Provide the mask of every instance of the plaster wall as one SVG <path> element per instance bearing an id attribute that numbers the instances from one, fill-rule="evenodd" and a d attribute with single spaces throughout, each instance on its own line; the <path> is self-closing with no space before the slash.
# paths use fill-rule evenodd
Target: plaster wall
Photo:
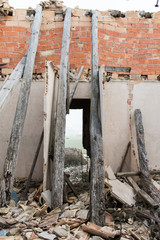
<path id="1" fill-rule="evenodd" d="M 40 137 L 43 126 L 43 102 L 44 86 L 44 82 L 32 82 L 31 89 L 30 97 L 27 114 L 25 123 L 23 131 L 22 141 L 20 147 L 20 149 L 16 171 L 16 177 L 28 177 L 29 173 Z M 0 171 L 0 177 L 3 171 L 3 166 L 9 141 L 12 126 L 15 113 L 18 96 L 19 91 L 20 87 L 20 83 L 14 90 L 10 99 L 3 109 L 0 113 Z M 37 162 L 33 176 L 34 179 L 38 180 L 42 179 L 43 158 L 42 151 L 42 146 Z"/>
<path id="2" fill-rule="evenodd" d="M 134 111 L 136 109 L 141 109 L 144 128 L 145 139 L 147 155 L 148 156 L 149 166 L 150 169 L 159 169 L 160 167 L 160 163 L 159 159 L 160 153 L 160 128 L 159 124 L 160 120 L 160 113 L 159 109 L 160 97 L 159 91 L 160 93 L 160 83 L 156 81 L 154 82 L 141 82 L 137 84 L 134 85 L 133 92 L 133 108 L 131 112 L 132 124 L 133 145 L 132 146 L 135 150 L 135 159 L 138 159 L 137 153 L 136 142 L 136 132 L 135 128 Z M 132 162 L 134 158 L 132 156 Z"/>

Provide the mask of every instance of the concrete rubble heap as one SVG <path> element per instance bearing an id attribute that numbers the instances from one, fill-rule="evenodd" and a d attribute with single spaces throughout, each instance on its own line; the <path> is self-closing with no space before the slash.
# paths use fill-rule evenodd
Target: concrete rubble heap
<path id="1" fill-rule="evenodd" d="M 109 165 L 105 172 L 106 177 L 105 180 L 105 208 L 105 226 L 102 227 L 89 222 L 90 213 L 89 208 L 89 195 L 88 191 L 80 191 L 77 199 L 68 188 L 68 200 L 62 207 L 51 210 L 48 201 L 44 201 L 42 190 L 42 186 L 35 188 L 36 183 L 32 181 L 29 190 L 28 199 L 25 201 L 17 200 L 22 198 L 25 185 L 25 179 L 18 179 L 15 182 L 14 193 L 9 206 L 0 208 L 0 234 L 3 238 L 1 239 L 30 239 L 47 239 L 90 240 L 115 239 L 128 240 L 138 239 L 140 240 L 159 239 L 159 225 L 160 221 L 153 215 L 154 210 L 139 196 L 125 180 L 125 178 L 120 178 L 121 181 L 116 178 L 110 166 Z M 123 185 L 119 193 L 113 183 L 115 180 L 118 188 Z M 129 195 L 129 188 L 134 193 Z"/>

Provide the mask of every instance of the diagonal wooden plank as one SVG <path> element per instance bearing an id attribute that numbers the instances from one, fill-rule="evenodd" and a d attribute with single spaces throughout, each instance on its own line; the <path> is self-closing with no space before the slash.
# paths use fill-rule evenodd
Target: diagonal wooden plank
<path id="1" fill-rule="evenodd" d="M 0 204 L 1 206 L 6 204 L 10 199 L 14 180 L 15 173 L 18 157 L 19 150 L 25 119 L 27 110 L 31 84 L 34 65 L 37 48 L 38 42 L 39 33 L 41 24 L 42 14 L 42 8 L 39 4 L 36 9 L 36 13 L 33 24 L 32 30 L 29 47 L 27 55 L 26 61 L 23 78 L 20 91 L 14 120 L 13 124 L 9 143 L 5 160 L 4 167 L 3 178 L 1 182 L 0 189 Z"/>
<path id="2" fill-rule="evenodd" d="M 97 17 L 98 19 L 97 11 L 93 11 L 92 18 L 92 51 L 91 82 L 91 111 L 90 115 L 91 119 L 90 124 L 90 132 L 91 154 L 91 181 L 90 198 L 91 220 L 94 223 L 101 226 L 105 224 L 105 214 L 104 191 L 104 169 L 103 150 L 102 131 L 101 126 L 101 122 L 98 115 L 99 97 L 99 85 L 98 62 L 98 22 Z"/>
<path id="3" fill-rule="evenodd" d="M 25 55 L 17 65 L 16 67 L 11 74 L 6 80 L 0 89 L 0 111 L 1 111 L 9 99 L 9 98 L 11 95 L 14 88 L 15 88 L 23 74 L 25 64 L 26 60 L 26 56 Z"/>
<path id="4" fill-rule="evenodd" d="M 67 8 L 65 17 L 64 21 L 63 32 L 62 44 L 61 55 L 60 72 L 59 79 L 58 98 L 57 107 L 56 126 L 55 133 L 55 138 L 53 143 L 54 145 L 53 168 L 52 190 L 51 197 L 51 207 L 54 208 L 63 204 L 63 193 L 64 171 L 64 162 L 65 154 L 64 150 L 65 146 L 65 134 L 66 112 L 66 96 L 67 74 L 67 70 L 69 51 L 70 36 L 71 16 L 72 11 L 71 8 Z"/>

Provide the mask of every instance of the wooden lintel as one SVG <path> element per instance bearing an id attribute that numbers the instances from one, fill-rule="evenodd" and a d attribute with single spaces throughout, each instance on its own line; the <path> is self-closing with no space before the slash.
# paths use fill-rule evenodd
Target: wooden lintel
<path id="1" fill-rule="evenodd" d="M 63 191 L 64 173 L 65 143 L 65 134 L 66 112 L 66 91 L 67 75 L 67 71 L 69 52 L 70 36 L 71 16 L 72 10 L 71 8 L 67 8 L 64 21 L 63 34 L 62 42 L 61 57 L 60 69 L 59 80 L 58 95 L 57 108 L 56 121 L 55 134 L 55 138 L 53 142 L 54 148 L 53 146 L 54 151 L 53 164 L 52 188 L 51 199 L 51 206 L 53 209 L 63 204 Z"/>
<path id="2" fill-rule="evenodd" d="M 109 66 L 105 66 L 104 69 L 105 71 L 109 71 L 120 72 L 128 72 L 128 74 L 131 70 L 131 67 L 119 67 Z"/>
<path id="3" fill-rule="evenodd" d="M 90 199 L 91 221 L 96 224 L 102 226 L 105 224 L 105 214 L 104 191 L 104 171 L 103 148 L 102 135 L 101 122 L 98 115 L 99 99 L 99 85 L 98 62 L 98 15 L 97 11 L 93 11 L 92 18 L 92 48 L 91 81 L 91 111 L 90 115 L 91 119 L 90 124 L 90 132 L 91 154 L 91 178 Z"/>

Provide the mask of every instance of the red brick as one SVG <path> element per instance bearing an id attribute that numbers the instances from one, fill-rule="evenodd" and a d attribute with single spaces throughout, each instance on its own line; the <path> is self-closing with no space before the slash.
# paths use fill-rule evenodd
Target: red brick
<path id="1" fill-rule="evenodd" d="M 17 32 L 5 32 L 5 36 L 9 36 L 18 37 L 19 35 L 19 33 Z"/>
<path id="2" fill-rule="evenodd" d="M 13 31 L 22 32 L 26 32 L 26 28 L 22 27 L 13 27 Z"/>
<path id="3" fill-rule="evenodd" d="M 83 42 L 91 42 L 91 39 L 89 38 L 80 38 L 80 41 Z"/>
<path id="4" fill-rule="evenodd" d="M 0 21 L 0 25 L 4 25 L 2 26 L 6 25 L 6 22 L 5 21 Z"/>
<path id="5" fill-rule="evenodd" d="M 132 59 L 133 57 L 133 55 L 131 54 L 121 54 L 121 58 L 126 58 L 124 59 L 128 58 L 126 59 Z"/>
<path id="6" fill-rule="evenodd" d="M 55 28 L 54 31 L 55 33 L 59 32 L 63 32 L 63 28 Z"/>
<path id="7" fill-rule="evenodd" d="M 6 41 L 6 47 L 18 47 L 18 43 L 13 42 L 11 43 L 7 43 Z"/>
<path id="8" fill-rule="evenodd" d="M 0 26 L 0 30 L 5 31 L 12 31 L 12 29 L 13 27 L 4 26 Z"/>

